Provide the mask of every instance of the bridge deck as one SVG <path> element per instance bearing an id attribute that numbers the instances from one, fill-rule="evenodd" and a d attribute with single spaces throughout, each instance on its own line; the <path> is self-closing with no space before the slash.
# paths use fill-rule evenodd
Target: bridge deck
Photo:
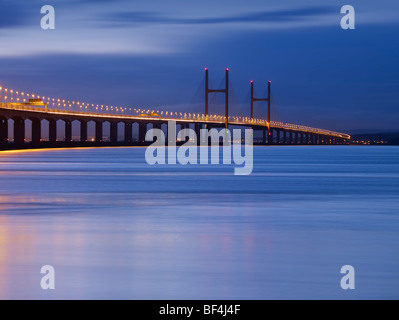
<path id="1" fill-rule="evenodd" d="M 128 122 L 132 123 L 137 122 L 165 123 L 169 121 L 175 121 L 179 123 L 188 123 L 211 124 L 221 126 L 225 125 L 225 117 L 215 115 L 211 115 L 207 117 L 193 114 L 185 114 L 182 116 L 170 117 L 172 116 L 147 116 L 107 113 L 76 111 L 64 109 L 58 109 L 41 106 L 35 106 L 26 104 L 8 103 L 0 103 L 0 116 L 10 116 L 8 117 L 19 116 L 27 119 L 34 117 L 42 119 L 46 119 L 50 117 L 57 117 L 61 119 L 67 119 L 72 121 L 77 120 L 97 121 L 124 122 Z M 270 129 L 322 135 L 348 140 L 350 139 L 350 135 L 338 132 L 299 125 L 270 121 Z M 269 125 L 266 120 L 260 119 L 254 119 L 239 117 L 229 117 L 229 125 L 233 125 L 249 127 L 256 129 L 268 129 Z"/>

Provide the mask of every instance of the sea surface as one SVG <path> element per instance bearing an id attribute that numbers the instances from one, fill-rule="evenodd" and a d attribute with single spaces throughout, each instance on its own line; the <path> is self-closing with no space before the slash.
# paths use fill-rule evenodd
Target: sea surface
<path id="1" fill-rule="evenodd" d="M 254 171 L 250 176 L 234 176 L 234 165 L 148 165 L 144 158 L 145 148 L 110 148 L 0 152 L 0 299 L 312 299 L 399 299 L 399 147 L 369 146 L 277 146 L 254 148 Z M 42 290 L 40 270 L 46 264 L 55 268 L 55 290 Z M 341 268 L 346 264 L 355 268 L 355 290 L 341 289 Z"/>

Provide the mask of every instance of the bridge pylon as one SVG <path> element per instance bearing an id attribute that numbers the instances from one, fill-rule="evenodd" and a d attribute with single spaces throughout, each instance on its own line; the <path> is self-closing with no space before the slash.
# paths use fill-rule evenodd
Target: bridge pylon
<path id="1" fill-rule="evenodd" d="M 208 68 L 205 68 L 205 114 L 206 120 L 208 120 L 209 108 L 209 94 L 212 93 L 224 93 L 225 95 L 225 128 L 228 129 L 229 105 L 229 68 L 226 68 L 225 83 L 226 83 L 225 88 L 225 89 L 216 90 L 212 89 L 209 89 L 209 72 Z M 205 124 L 205 129 L 207 126 L 207 124 Z"/>
<path id="2" fill-rule="evenodd" d="M 254 118 L 254 102 L 263 101 L 268 102 L 268 113 L 267 117 L 268 129 L 270 129 L 271 113 L 271 81 L 268 81 L 268 94 L 267 98 L 255 98 L 254 95 L 254 81 L 251 81 L 251 123 Z"/>

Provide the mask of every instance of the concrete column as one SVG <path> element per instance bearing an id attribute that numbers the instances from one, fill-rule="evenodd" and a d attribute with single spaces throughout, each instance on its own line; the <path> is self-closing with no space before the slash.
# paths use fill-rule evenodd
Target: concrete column
<path id="1" fill-rule="evenodd" d="M 65 121 L 65 142 L 72 142 L 72 122 L 70 121 Z"/>
<path id="2" fill-rule="evenodd" d="M 18 145 L 23 145 L 25 142 L 25 121 L 22 119 L 14 119 L 14 143 Z"/>
<path id="3" fill-rule="evenodd" d="M 80 124 L 80 141 L 83 143 L 88 141 L 88 135 L 87 122 L 85 121 L 81 121 Z"/>
<path id="4" fill-rule="evenodd" d="M 133 133 L 132 123 L 125 123 L 125 140 L 124 138 L 125 143 L 131 143 L 132 141 L 132 131 Z"/>
<path id="5" fill-rule="evenodd" d="M 196 123 L 195 122 L 195 126 L 194 128 L 197 138 L 197 144 L 199 145 L 201 140 L 200 131 L 202 127 L 202 124 Z"/>
<path id="6" fill-rule="evenodd" d="M 302 131 L 301 134 L 301 140 L 300 138 L 301 142 L 299 143 L 304 144 L 305 144 L 305 135 Z"/>
<path id="7" fill-rule="evenodd" d="M 284 145 L 287 144 L 287 131 L 284 130 L 283 133 L 283 143 Z"/>
<path id="8" fill-rule="evenodd" d="M 97 143 L 101 143 L 103 140 L 103 123 L 99 121 L 97 122 L 96 123 L 96 129 L 95 127 L 96 135 L 96 141 Z"/>
<path id="9" fill-rule="evenodd" d="M 0 144 L 2 145 L 6 145 L 8 142 L 8 120 L 4 118 L 2 119 L 0 119 Z"/>
<path id="10" fill-rule="evenodd" d="M 147 129 L 147 125 L 144 123 L 140 123 L 139 126 L 139 141 L 140 143 L 144 143 L 145 141 L 145 137 Z"/>
<path id="11" fill-rule="evenodd" d="M 276 144 L 280 144 L 280 130 L 276 130 Z"/>
<path id="12" fill-rule="evenodd" d="M 274 143 L 274 133 L 273 129 L 269 128 L 271 129 L 268 132 L 268 141 L 267 141 L 269 145 L 275 144 Z"/>
<path id="13" fill-rule="evenodd" d="M 111 122 L 110 125 L 110 139 L 111 143 L 117 143 L 118 139 L 118 123 Z"/>
<path id="14" fill-rule="evenodd" d="M 39 143 L 40 143 L 41 137 L 41 121 L 37 119 L 33 119 L 32 122 L 32 142 L 36 144 Z"/>
<path id="15" fill-rule="evenodd" d="M 54 120 L 49 120 L 49 141 L 52 142 L 56 142 L 57 138 L 57 122 Z"/>

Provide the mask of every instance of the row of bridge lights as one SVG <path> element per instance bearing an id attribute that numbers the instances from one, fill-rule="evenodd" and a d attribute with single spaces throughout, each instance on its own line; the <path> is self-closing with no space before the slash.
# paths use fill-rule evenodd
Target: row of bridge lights
<path id="1" fill-rule="evenodd" d="M 46 97 L 38 95 L 21 92 L 6 88 L 0 87 L 0 102 L 3 98 L 6 103 L 28 103 L 30 99 L 41 99 L 45 103 L 52 106 L 53 108 L 58 107 L 71 108 L 75 107 L 86 110 L 92 108 L 97 111 L 101 110 L 106 111 L 114 111 L 123 113 L 127 111 L 132 111 L 132 109 L 123 107 L 103 105 L 98 105 L 82 102 L 68 101 L 68 100 Z M 17 95 L 14 99 L 14 92 Z M 3 93 L 5 94 L 3 97 Z"/>
<path id="2" fill-rule="evenodd" d="M 200 120 L 221 121 L 221 122 L 225 120 L 225 116 L 200 114 L 165 111 L 156 111 L 148 109 L 141 109 L 102 105 L 71 101 L 60 99 L 47 97 L 21 92 L 6 88 L 0 87 L 0 102 L 4 93 L 5 93 L 4 100 L 6 104 L 9 98 L 10 103 L 28 103 L 30 99 L 40 99 L 45 103 L 52 104 L 53 108 L 57 107 L 72 108 L 77 107 L 79 111 L 84 109 L 93 108 L 97 111 L 105 111 L 107 112 L 112 111 L 124 113 L 133 111 L 137 115 L 147 115 L 151 116 L 151 113 L 155 113 L 156 115 L 173 118 Z M 287 129 L 292 129 L 329 134 L 333 133 L 332 131 L 317 129 L 299 125 L 288 124 L 280 122 L 270 121 L 273 126 L 281 127 Z M 228 116 L 229 120 L 231 121 L 249 124 L 254 124 L 267 125 L 267 121 L 262 119 L 252 119 L 248 117 Z M 14 101 L 14 93 L 17 95 Z"/>

